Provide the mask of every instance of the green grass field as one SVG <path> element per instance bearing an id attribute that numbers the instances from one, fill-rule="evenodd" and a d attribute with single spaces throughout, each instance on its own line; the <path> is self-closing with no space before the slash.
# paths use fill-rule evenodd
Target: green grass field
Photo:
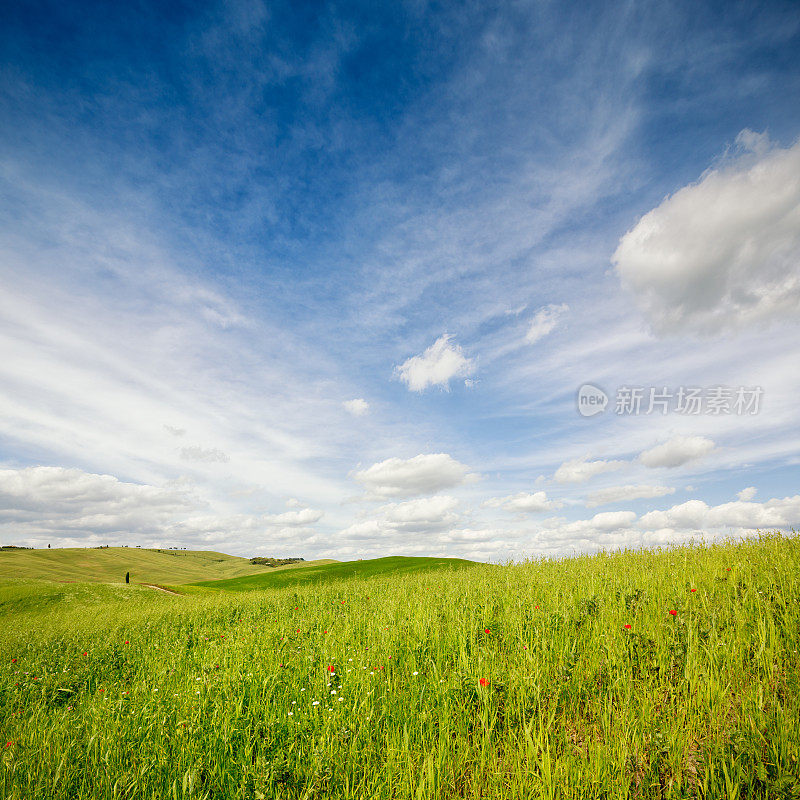
<path id="1" fill-rule="evenodd" d="M 0 581 L 19 578 L 44 579 L 55 581 L 71 581 L 124 582 L 126 572 L 130 572 L 132 582 L 176 585 L 200 580 L 223 579 L 294 568 L 294 565 L 274 568 L 250 564 L 248 559 L 210 551 L 161 550 L 132 548 L 110 547 L 106 548 L 68 548 L 49 550 L 12 550 L 0 551 Z M 314 561 L 307 564 L 333 563 L 329 561 Z"/>
<path id="2" fill-rule="evenodd" d="M 0 796 L 9 800 L 108 798 L 566 798 L 786 798 L 800 797 L 800 540 L 773 536 L 721 546 L 581 557 L 560 561 L 353 577 L 244 592 L 226 592 L 194 586 L 183 596 L 135 587 L 5 581 L 0 592 L 0 720 L 3 746 Z"/>
<path id="3" fill-rule="evenodd" d="M 298 567 L 288 572 L 262 573 L 221 580 L 199 582 L 195 584 L 204 588 L 212 588 L 230 591 L 249 591 L 283 587 L 296 584 L 347 579 L 359 579 L 364 580 L 380 576 L 399 575 L 442 569 L 458 570 L 474 566 L 474 562 L 459 559 L 394 556 L 367 560 Z"/>

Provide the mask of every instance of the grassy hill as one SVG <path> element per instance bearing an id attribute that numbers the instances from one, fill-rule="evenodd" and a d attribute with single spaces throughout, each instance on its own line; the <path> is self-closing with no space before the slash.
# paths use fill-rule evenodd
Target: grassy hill
<path id="1" fill-rule="evenodd" d="M 340 565 L 351 577 L 300 582 L 257 592 L 209 591 L 195 585 L 179 595 L 111 584 L 0 584 L 0 797 L 12 799 L 91 800 L 118 798 L 348 800 L 370 798 L 462 800 L 469 798 L 604 800 L 775 799 L 800 797 L 800 537 L 774 536 L 724 545 L 598 555 L 512 565 L 392 573 L 375 569 L 391 559 Z"/>
<path id="2" fill-rule="evenodd" d="M 71 548 L 0 551 L 0 581 L 12 579 L 41 579 L 55 581 L 96 582 L 109 583 L 124 582 L 126 572 L 130 572 L 130 582 L 177 585 L 197 581 L 229 578 L 295 568 L 295 565 L 275 568 L 251 565 L 248 559 L 210 551 L 192 551 L 111 547 L 107 548 Z M 333 563 L 328 561 L 315 561 L 308 564 Z"/>
<path id="3" fill-rule="evenodd" d="M 229 579 L 197 582 L 193 585 L 229 591 L 246 591 L 278 588 L 291 585 L 326 582 L 349 578 L 364 579 L 445 569 L 463 569 L 475 565 L 475 562 L 455 558 L 409 557 L 394 556 L 375 559 L 314 565 L 301 565 L 290 571 L 246 575 Z"/>

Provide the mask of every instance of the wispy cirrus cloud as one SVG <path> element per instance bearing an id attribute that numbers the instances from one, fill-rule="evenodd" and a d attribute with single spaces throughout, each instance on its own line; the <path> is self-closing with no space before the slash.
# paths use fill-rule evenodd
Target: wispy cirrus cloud
<path id="1" fill-rule="evenodd" d="M 624 501 L 662 497 L 675 493 L 675 488 L 658 485 L 637 484 L 635 485 L 611 486 L 590 493 L 587 497 L 586 506 L 591 507 Z"/>
<path id="2" fill-rule="evenodd" d="M 525 339 L 528 344 L 534 344 L 552 332 L 558 325 L 564 314 L 569 310 L 569 306 L 565 304 L 555 305 L 551 304 L 538 310 L 531 319 Z"/>
<path id="3" fill-rule="evenodd" d="M 595 476 L 606 472 L 618 470 L 625 466 L 625 462 L 620 460 L 609 460 L 599 459 L 592 461 L 586 455 L 579 458 L 567 461 L 561 464 L 554 474 L 554 479 L 560 483 L 580 483 L 585 482 Z"/>

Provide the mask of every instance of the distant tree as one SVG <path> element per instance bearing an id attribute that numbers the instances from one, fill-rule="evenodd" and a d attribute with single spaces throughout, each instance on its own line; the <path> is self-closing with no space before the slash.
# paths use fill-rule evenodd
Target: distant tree
<path id="1" fill-rule="evenodd" d="M 125 580 L 126 584 L 129 584 L 130 580 L 130 573 L 126 571 L 126 575 Z"/>

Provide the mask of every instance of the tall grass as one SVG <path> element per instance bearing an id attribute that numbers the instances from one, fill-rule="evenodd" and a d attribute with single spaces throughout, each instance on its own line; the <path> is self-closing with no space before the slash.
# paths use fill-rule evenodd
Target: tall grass
<path id="1" fill-rule="evenodd" d="M 1 793 L 3 798 L 244 798 L 682 798 L 797 797 L 800 793 L 800 604 L 800 541 L 776 536 L 722 546 L 572 558 L 568 560 L 321 584 L 234 595 L 214 593 L 177 597 L 141 590 L 121 600 L 16 607 L 0 634 L 0 714 L 3 720 Z"/>

